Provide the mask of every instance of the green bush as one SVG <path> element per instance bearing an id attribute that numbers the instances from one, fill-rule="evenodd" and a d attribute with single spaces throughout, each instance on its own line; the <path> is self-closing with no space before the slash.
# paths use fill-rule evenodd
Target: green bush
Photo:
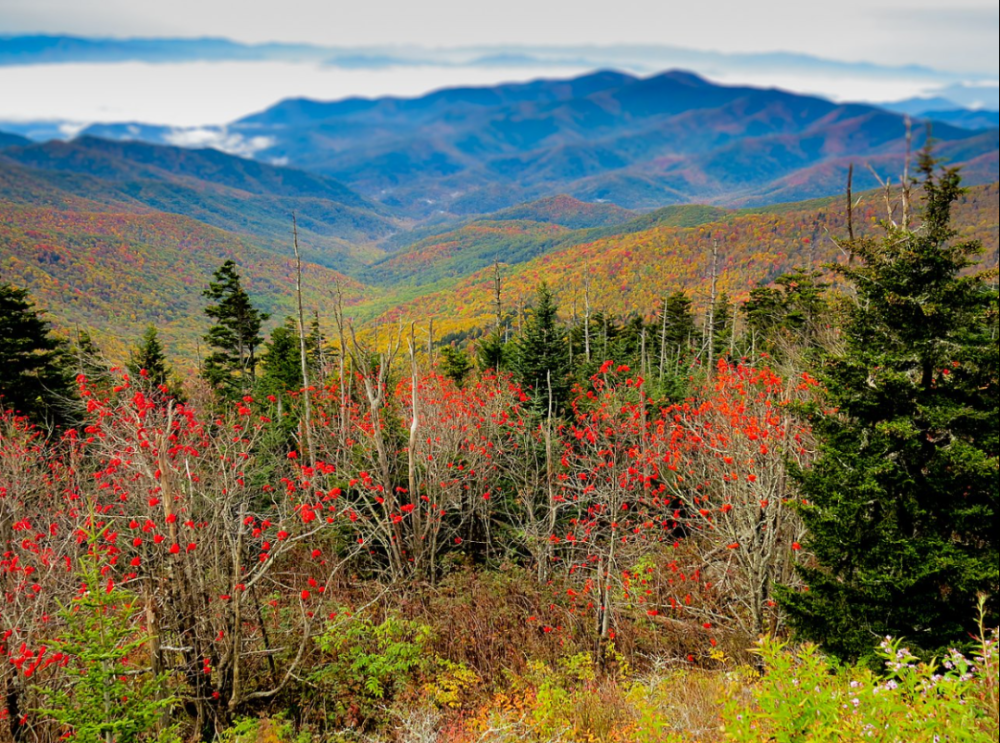
<path id="1" fill-rule="evenodd" d="M 998 740 L 996 712 L 997 663 L 997 634 L 982 641 L 982 654 L 972 661 L 953 649 L 942 663 L 922 663 L 898 641 L 884 640 L 878 651 L 887 673 L 880 677 L 864 667 L 840 667 L 823 656 L 815 645 L 807 645 L 792 653 L 782 644 L 769 639 L 762 640 L 758 650 L 766 666 L 766 673 L 753 690 L 750 705 L 745 698 L 734 698 L 725 706 L 726 729 L 730 740 L 740 743 L 819 743 L 827 741 L 878 741 L 885 743 L 977 743 Z"/>
<path id="2" fill-rule="evenodd" d="M 387 708 L 406 689 L 415 687 L 423 672 L 429 669 L 435 660 L 428 650 L 432 630 L 426 625 L 389 615 L 379 623 L 369 617 L 340 612 L 318 639 L 320 649 L 329 656 L 328 661 L 312 675 L 311 681 L 328 691 L 336 701 L 336 711 L 345 723 L 362 724 L 384 717 Z"/>

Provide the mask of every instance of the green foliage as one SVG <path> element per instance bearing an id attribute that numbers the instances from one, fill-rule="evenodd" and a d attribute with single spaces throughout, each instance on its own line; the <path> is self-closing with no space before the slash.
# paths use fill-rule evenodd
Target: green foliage
<path id="1" fill-rule="evenodd" d="M 262 324 L 270 317 L 254 307 L 247 293 L 243 288 L 234 262 L 228 259 L 213 275 L 214 279 L 203 293 L 205 297 L 214 303 L 205 308 L 205 314 L 215 321 L 204 338 L 215 351 L 204 361 L 203 376 L 218 391 L 225 396 L 233 397 L 245 394 L 252 387 L 256 373 L 256 350 L 263 340 L 260 334 Z"/>
<path id="2" fill-rule="evenodd" d="M 261 374 L 259 382 L 259 389 L 266 394 L 285 397 L 288 392 L 300 390 L 303 382 L 302 377 L 301 354 L 299 337 L 292 320 L 288 318 L 285 323 L 274 328 L 261 356 Z"/>
<path id="3" fill-rule="evenodd" d="M 296 737 L 292 723 L 286 721 L 283 715 L 277 718 L 261 719 L 242 718 L 236 721 L 218 736 L 219 743 L 308 743 L 312 740 L 308 733 L 304 731 Z"/>
<path id="4" fill-rule="evenodd" d="M 69 361 L 66 344 L 52 335 L 49 323 L 34 307 L 26 290 L 18 289 L 8 284 L 0 284 L 0 408 L 15 410 L 38 421 L 62 423 L 67 421 L 73 410 L 73 391 L 69 376 Z"/>
<path id="5" fill-rule="evenodd" d="M 926 201 L 922 226 L 917 232 L 889 225 L 883 240 L 861 239 L 850 246 L 857 260 L 837 269 L 855 288 L 858 296 L 844 331 L 845 350 L 827 357 L 819 374 L 828 391 L 824 407 L 838 414 L 814 416 L 814 427 L 821 443 L 819 459 L 810 470 L 793 472 L 809 504 L 801 512 L 810 533 L 807 546 L 820 564 L 800 571 L 810 591 L 800 594 L 782 591 L 782 599 L 796 632 L 842 659 L 869 656 L 878 636 L 906 636 L 925 655 L 967 642 L 967 618 L 978 594 L 997 595 L 999 535 L 995 527 L 998 503 L 998 364 L 996 326 L 997 292 L 982 274 L 967 274 L 981 248 L 976 241 L 957 241 L 950 223 L 951 206 L 961 193 L 958 174 L 949 169 L 938 180 L 928 156 L 923 157 Z M 997 619 L 995 599 L 988 605 L 991 624 Z"/>
<path id="6" fill-rule="evenodd" d="M 339 712 L 343 715 L 352 702 L 357 708 L 354 716 L 365 719 L 377 716 L 380 710 L 413 683 L 422 672 L 430 667 L 432 659 L 427 653 L 432 634 L 430 627 L 391 615 L 379 623 L 368 617 L 352 615 L 342 610 L 318 639 L 319 648 L 330 657 L 325 665 L 311 676 L 314 682 L 328 688 L 337 702 Z"/>
<path id="7" fill-rule="evenodd" d="M 506 368 L 510 359 L 511 351 L 504 339 L 501 330 L 496 330 L 481 340 L 477 350 L 477 362 L 480 369 L 497 371 Z"/>
<path id="8" fill-rule="evenodd" d="M 733 344 L 735 328 L 734 329 L 733 305 L 727 293 L 723 291 L 717 298 L 713 312 L 713 354 L 715 359 L 727 357 Z"/>
<path id="9" fill-rule="evenodd" d="M 973 671 L 973 662 L 955 651 L 949 655 L 943 674 L 937 664 L 922 663 L 898 641 L 884 640 L 877 653 L 886 673 L 880 677 L 867 668 L 840 667 L 832 663 L 812 644 L 793 652 L 774 640 L 765 638 L 757 648 L 767 670 L 753 689 L 749 705 L 742 695 L 730 700 L 726 708 L 725 725 L 729 739 L 737 743 L 758 743 L 765 740 L 777 743 L 814 743 L 853 740 L 879 740 L 895 743 L 985 743 L 996 740 L 995 718 L 991 720 L 979 692 L 983 684 L 996 684 L 996 640 L 983 647 L 993 682 Z"/>
<path id="10" fill-rule="evenodd" d="M 671 293 L 665 298 L 661 314 L 661 337 L 665 341 L 664 350 L 667 358 L 675 358 L 683 357 L 692 350 L 696 329 L 695 319 L 691 299 L 684 292 L 676 291 Z"/>
<path id="11" fill-rule="evenodd" d="M 140 743 L 147 740 L 168 743 L 179 740 L 175 727 L 166 722 L 177 700 L 167 692 L 167 678 L 142 669 L 141 660 L 147 638 L 139 628 L 139 609 L 134 595 L 117 587 L 112 579 L 104 577 L 102 571 L 109 559 L 97 551 L 101 535 L 92 535 L 79 575 L 85 589 L 59 613 L 65 624 L 62 634 L 51 642 L 50 649 L 63 658 L 65 678 L 56 677 L 49 685 L 38 688 L 46 703 L 37 713 L 43 718 L 66 726 L 72 733 L 72 740 L 81 743 Z"/>
<path id="12" fill-rule="evenodd" d="M 441 349 L 441 356 L 440 369 L 442 374 L 446 377 L 453 380 L 457 386 L 462 387 L 468 375 L 472 370 L 473 366 L 471 360 L 468 355 L 463 349 L 448 346 Z"/>
<path id="13" fill-rule="evenodd" d="M 550 398 L 555 411 L 561 410 L 568 400 L 570 390 L 569 369 L 569 350 L 565 332 L 558 324 L 557 307 L 552 293 L 546 284 L 542 283 L 537 290 L 536 303 L 521 335 L 517 338 L 513 366 L 515 375 L 530 393 L 533 407 L 542 413 L 548 410 Z"/>

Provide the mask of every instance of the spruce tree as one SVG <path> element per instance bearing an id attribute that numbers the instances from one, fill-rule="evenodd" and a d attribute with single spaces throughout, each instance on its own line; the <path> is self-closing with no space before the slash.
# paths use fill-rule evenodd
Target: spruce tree
<path id="1" fill-rule="evenodd" d="M 684 292 L 676 291 L 669 294 L 664 303 L 663 313 L 665 314 L 665 333 L 664 337 L 666 345 L 665 351 L 668 357 L 676 359 L 685 355 L 690 351 L 696 328 L 694 313 L 692 307 L 692 301 Z"/>
<path id="2" fill-rule="evenodd" d="M 71 731 L 71 739 L 80 743 L 180 743 L 177 726 L 169 723 L 169 714 L 179 701 L 170 694 L 168 676 L 155 676 L 151 670 L 143 668 L 143 659 L 148 656 L 148 637 L 142 629 L 141 603 L 135 595 L 120 587 L 110 571 L 113 557 L 101 549 L 101 543 L 110 529 L 106 528 L 90 536 L 87 553 L 81 557 L 81 588 L 59 613 L 64 623 L 60 633 L 48 647 L 66 658 L 58 667 L 66 682 L 62 684 L 38 687 L 45 704 L 36 714 Z"/>
<path id="3" fill-rule="evenodd" d="M 462 349 L 456 348 L 452 346 L 446 346 L 441 349 L 441 360 L 440 365 L 441 373 L 446 377 L 454 381 L 458 387 L 462 387 L 468 375 L 472 369 L 472 363 L 467 353 Z"/>
<path id="4" fill-rule="evenodd" d="M 275 328 L 272 332 L 261 357 L 261 368 L 260 389 L 267 394 L 283 397 L 290 392 L 296 392 L 302 388 L 301 352 L 298 334 L 293 320 L 289 318 L 285 323 Z"/>
<path id="5" fill-rule="evenodd" d="M 750 332 L 754 334 L 756 346 L 772 354 L 779 354 L 791 347 L 813 347 L 824 315 L 828 308 L 825 298 L 825 292 L 828 285 L 820 280 L 822 273 L 799 268 L 775 278 L 774 286 L 761 285 L 751 290 L 749 299 L 745 302 L 742 308 Z"/>
<path id="6" fill-rule="evenodd" d="M 205 308 L 205 313 L 216 322 L 204 338 L 215 351 L 204 361 L 203 376 L 217 391 L 227 396 L 245 395 L 254 385 L 257 361 L 256 352 L 262 342 L 261 327 L 269 316 L 254 307 L 247 293 L 243 288 L 234 262 L 228 259 L 214 274 L 214 279 L 202 294 L 214 303 Z"/>
<path id="7" fill-rule="evenodd" d="M 781 590 L 783 604 L 799 636 L 822 643 L 826 650 L 846 660 L 868 657 L 881 638 L 892 634 L 928 654 L 968 641 L 979 593 L 991 595 L 988 619 L 991 627 L 997 622 L 998 560 L 998 360 L 995 330 L 998 296 L 983 273 L 968 272 L 981 250 L 979 243 L 958 240 L 950 224 L 950 208 L 961 192 L 955 169 L 937 176 L 928 152 L 921 161 L 925 201 L 922 226 L 914 231 L 888 224 L 882 239 L 863 238 L 850 245 L 855 261 L 835 269 L 856 289 L 856 301 L 843 332 L 844 350 L 825 359 L 820 375 L 828 394 L 822 405 L 828 414 L 813 417 L 820 455 L 813 468 L 793 473 L 808 504 L 801 512 L 811 535 L 805 545 L 819 565 L 800 569 L 809 589 L 805 594 Z"/>
<path id="8" fill-rule="evenodd" d="M 149 325 L 137 345 L 132 351 L 127 367 L 129 373 L 133 380 L 141 378 L 147 380 L 149 384 L 155 387 L 168 386 L 170 382 L 171 370 L 158 337 L 158 333 L 154 325 Z"/>
<path id="9" fill-rule="evenodd" d="M 722 359 L 728 356 L 733 343 L 733 337 L 735 330 L 733 326 L 733 306 L 727 293 L 723 291 L 717 298 L 713 312 L 713 355 L 715 359 Z"/>
<path id="10" fill-rule="evenodd" d="M 480 370 L 485 371 L 498 372 L 507 366 L 510 354 L 500 328 L 485 337 L 479 342 L 477 350 L 477 360 Z"/>
<path id="11" fill-rule="evenodd" d="M 514 365 L 515 376 L 529 392 L 536 410 L 543 412 L 548 411 L 550 390 L 554 409 L 559 411 L 568 400 L 570 391 L 569 364 L 569 350 L 565 331 L 559 326 L 557 315 L 558 309 L 552 293 L 546 284 L 542 283 L 537 291 L 536 303 L 525 325 L 523 332 L 516 342 Z"/>
<path id="12" fill-rule="evenodd" d="M 71 377 L 71 360 L 68 356 L 66 343 L 52 334 L 50 324 L 34 306 L 27 291 L 5 284 L 0 284 L 0 408 L 17 411 L 40 422 L 66 423 L 72 415 L 74 393 Z"/>

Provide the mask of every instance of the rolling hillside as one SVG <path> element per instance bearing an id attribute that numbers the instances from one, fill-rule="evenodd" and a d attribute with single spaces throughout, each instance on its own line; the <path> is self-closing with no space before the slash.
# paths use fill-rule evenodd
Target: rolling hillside
<path id="1" fill-rule="evenodd" d="M 31 140 L 16 134 L 0 131 L 0 150 L 16 146 L 23 146 L 31 144 Z"/>
<path id="2" fill-rule="evenodd" d="M 13 203 L 36 204 L 40 190 L 79 197 L 122 211 L 155 210 L 190 217 L 215 227 L 256 238 L 277 252 L 291 252 L 291 213 L 297 214 L 308 260 L 344 271 L 378 257 L 377 241 L 399 229 L 384 207 L 372 203 L 332 179 L 292 169 L 276 167 L 210 150 L 194 150 L 137 143 L 113 142 L 85 136 L 71 142 L 53 142 L 4 148 L 0 154 L 0 198 Z"/>
<path id="3" fill-rule="evenodd" d="M 307 306 L 329 320 L 336 285 L 344 288 L 350 314 L 358 321 L 434 318 L 441 334 L 474 332 L 492 319 L 491 288 L 493 262 L 503 264 L 505 304 L 511 312 L 527 303 L 539 281 L 546 280 L 558 289 L 565 314 L 580 313 L 588 284 L 592 306 L 620 313 L 653 311 L 663 293 L 679 287 L 697 295 L 703 290 L 711 245 L 718 241 L 723 259 L 721 285 L 735 295 L 798 265 L 817 266 L 838 256 L 830 237 L 844 232 L 842 197 L 737 210 L 713 205 L 678 204 L 640 213 L 609 203 L 587 203 L 565 193 L 520 203 L 481 217 L 441 218 L 406 231 L 408 224 L 331 178 L 205 151 L 83 138 L 69 143 L 15 144 L 0 151 L 0 280 L 29 288 L 63 333 L 91 329 L 118 358 L 148 322 L 159 325 L 170 353 L 194 360 L 204 325 L 202 292 L 212 272 L 228 257 L 237 261 L 257 302 L 277 320 L 292 312 L 291 212 L 297 213 L 306 268 Z M 795 193 L 818 197 L 840 188 L 850 157 L 845 154 L 772 180 L 767 201 L 790 202 Z M 995 130 L 945 141 L 938 150 L 945 159 L 966 161 L 965 175 L 972 181 L 991 178 L 998 167 Z M 994 264 L 997 250 L 997 184 L 973 187 L 957 213 L 958 222 L 987 245 Z M 458 96 L 452 92 L 412 114 L 433 119 L 436 105 L 475 110 L 485 104 L 471 92 Z M 858 220 L 870 226 L 884 214 L 877 196 L 866 196 Z M 732 203 L 753 203 L 738 180 L 725 181 Z M 590 79 L 589 88 L 619 91 L 620 75 Z M 891 173 L 896 156 L 890 152 L 870 159 L 875 169 Z M 755 146 L 775 150 L 780 137 L 754 139 Z M 710 149 L 703 157 L 717 162 L 721 179 L 726 158 Z M 741 139 L 727 152 L 733 158 L 749 144 Z M 549 91 L 552 97 L 575 95 L 571 87 Z M 797 163 L 804 162 L 801 150 L 786 155 Z M 515 86 L 508 98 L 529 94 Z"/>
<path id="4" fill-rule="evenodd" d="M 725 209 L 694 205 L 670 206 L 641 215 L 616 208 L 613 220 L 580 217 L 594 207 L 568 197 L 556 197 L 514 207 L 465 224 L 452 230 L 440 231 L 414 242 L 363 271 L 358 277 L 371 284 L 397 288 L 417 288 L 427 292 L 427 286 L 467 276 L 498 261 L 508 265 L 524 263 L 544 254 L 608 237 L 618 237 L 660 226 L 694 227 L 727 214 Z"/>
<path id="5" fill-rule="evenodd" d="M 278 320 L 293 313 L 294 261 L 261 248 L 249 240 L 181 216 L 161 213 L 137 214 L 131 213 L 72 211 L 0 203 L 0 280 L 30 289 L 39 307 L 47 310 L 56 328 L 69 337 L 81 328 L 94 332 L 106 351 L 120 358 L 149 323 L 156 323 L 171 354 L 194 360 L 198 336 L 204 333 L 209 323 L 202 313 L 205 302 L 201 294 L 214 272 L 227 258 L 237 262 L 254 301 Z M 340 282 L 350 303 L 362 296 L 361 285 L 325 267 L 306 263 L 304 271 L 309 307 L 328 303 L 331 290 Z"/>

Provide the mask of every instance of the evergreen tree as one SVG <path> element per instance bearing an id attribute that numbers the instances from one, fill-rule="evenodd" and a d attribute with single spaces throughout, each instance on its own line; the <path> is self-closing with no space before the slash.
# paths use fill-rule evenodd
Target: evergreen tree
<path id="1" fill-rule="evenodd" d="M 481 340 L 477 350 L 477 361 L 480 369 L 484 371 L 488 370 L 495 371 L 506 368 L 508 360 L 508 350 L 501 331 L 497 329 Z"/>
<path id="2" fill-rule="evenodd" d="M 69 357 L 66 343 L 52 335 L 49 322 L 35 309 L 28 292 L 6 284 L 0 284 L 0 407 L 14 410 L 40 421 L 55 423 L 66 423 L 73 412 L 74 391 L 71 376 L 72 363 Z"/>
<path id="3" fill-rule="evenodd" d="M 569 350 L 565 332 L 558 324 L 556 302 L 547 285 L 543 282 L 537 290 L 536 303 L 527 321 L 522 334 L 517 340 L 514 361 L 514 371 L 517 378 L 530 392 L 534 407 L 542 413 L 548 409 L 550 388 L 554 409 L 560 411 L 568 400 L 570 390 L 569 367 Z"/>
<path id="4" fill-rule="evenodd" d="M 779 276 L 774 282 L 775 286 L 762 285 L 751 290 L 749 299 L 745 302 L 742 309 L 750 331 L 755 334 L 757 346 L 773 355 L 793 346 L 812 347 L 827 306 L 824 295 L 828 285 L 820 280 L 821 272 L 797 269 L 790 273 Z"/>
<path id="5" fill-rule="evenodd" d="M 260 334 L 262 324 L 270 317 L 254 307 L 242 285 L 234 262 L 228 259 L 214 274 L 214 279 L 203 293 L 205 297 L 214 303 L 205 308 L 205 313 L 216 322 L 204 338 L 215 351 L 204 361 L 203 376 L 213 387 L 224 395 L 233 396 L 245 394 L 254 384 L 257 364 L 256 351 L 263 339 Z"/>
<path id="6" fill-rule="evenodd" d="M 318 315 L 311 320 L 306 339 L 307 367 L 311 384 L 320 383 L 326 379 L 329 359 L 324 357 L 329 355 L 330 351 L 327 347 L 327 339 L 321 330 Z"/>
<path id="7" fill-rule="evenodd" d="M 725 358 L 729 355 L 735 329 L 733 325 L 733 306 L 726 292 L 722 292 L 717 298 L 713 313 L 713 355 L 715 359 Z"/>
<path id="8" fill-rule="evenodd" d="M 40 687 L 46 706 L 38 711 L 42 718 L 64 725 L 72 734 L 72 740 L 82 743 L 155 743 L 175 743 L 181 740 L 174 725 L 162 726 L 161 722 L 177 704 L 177 699 L 169 695 L 167 677 L 138 672 L 148 639 L 141 630 L 140 604 L 137 597 L 119 587 L 113 578 L 106 578 L 103 571 L 111 566 L 110 557 L 98 551 L 106 530 L 91 537 L 79 576 L 84 587 L 60 613 L 64 623 L 63 632 L 49 644 L 52 651 L 65 655 L 64 671 L 70 683 L 52 687 Z"/>
<path id="9" fill-rule="evenodd" d="M 856 288 L 857 300 L 844 330 L 845 350 L 824 360 L 821 376 L 829 395 L 822 406 L 838 413 L 815 417 L 815 431 L 821 443 L 820 457 L 811 469 L 794 473 L 809 504 L 802 513 L 811 535 L 806 545 L 820 564 L 800 570 L 810 589 L 806 593 L 780 592 L 791 623 L 801 637 L 821 642 L 827 650 L 844 659 L 867 658 L 882 637 L 893 635 L 928 653 L 968 641 L 978 593 L 990 594 L 988 627 L 997 623 L 998 555 L 998 360 L 995 329 L 998 295 L 983 275 L 967 273 L 981 249 L 978 243 L 958 241 L 950 223 L 950 208 L 961 192 L 955 169 L 938 176 L 927 152 L 922 158 L 925 200 L 923 225 L 915 232 L 888 224 L 883 239 L 860 239 L 850 246 L 856 261 L 836 269 Z"/>
<path id="10" fill-rule="evenodd" d="M 172 372 L 159 340 L 156 327 L 150 324 L 141 338 L 137 347 L 132 350 L 127 367 L 130 376 L 133 380 L 144 379 L 153 387 L 169 387 Z"/>
<path id="11" fill-rule="evenodd" d="M 692 301 L 684 292 L 676 291 L 667 296 L 662 311 L 665 316 L 665 333 L 663 337 L 665 341 L 665 352 L 668 358 L 679 358 L 690 352 L 692 341 L 695 335 L 696 327 L 694 313 L 692 307 Z"/>
<path id="12" fill-rule="evenodd" d="M 440 368 L 443 375 L 448 378 L 453 380 L 459 388 L 464 385 L 465 380 L 472 369 L 472 363 L 467 353 L 463 350 L 450 346 L 446 346 L 441 349 L 441 359 Z"/>
<path id="13" fill-rule="evenodd" d="M 261 357 L 261 368 L 260 389 L 267 394 L 284 397 L 287 393 L 297 391 L 302 388 L 301 352 L 298 334 L 293 319 L 288 319 L 285 323 L 275 328 L 272 332 Z"/>

